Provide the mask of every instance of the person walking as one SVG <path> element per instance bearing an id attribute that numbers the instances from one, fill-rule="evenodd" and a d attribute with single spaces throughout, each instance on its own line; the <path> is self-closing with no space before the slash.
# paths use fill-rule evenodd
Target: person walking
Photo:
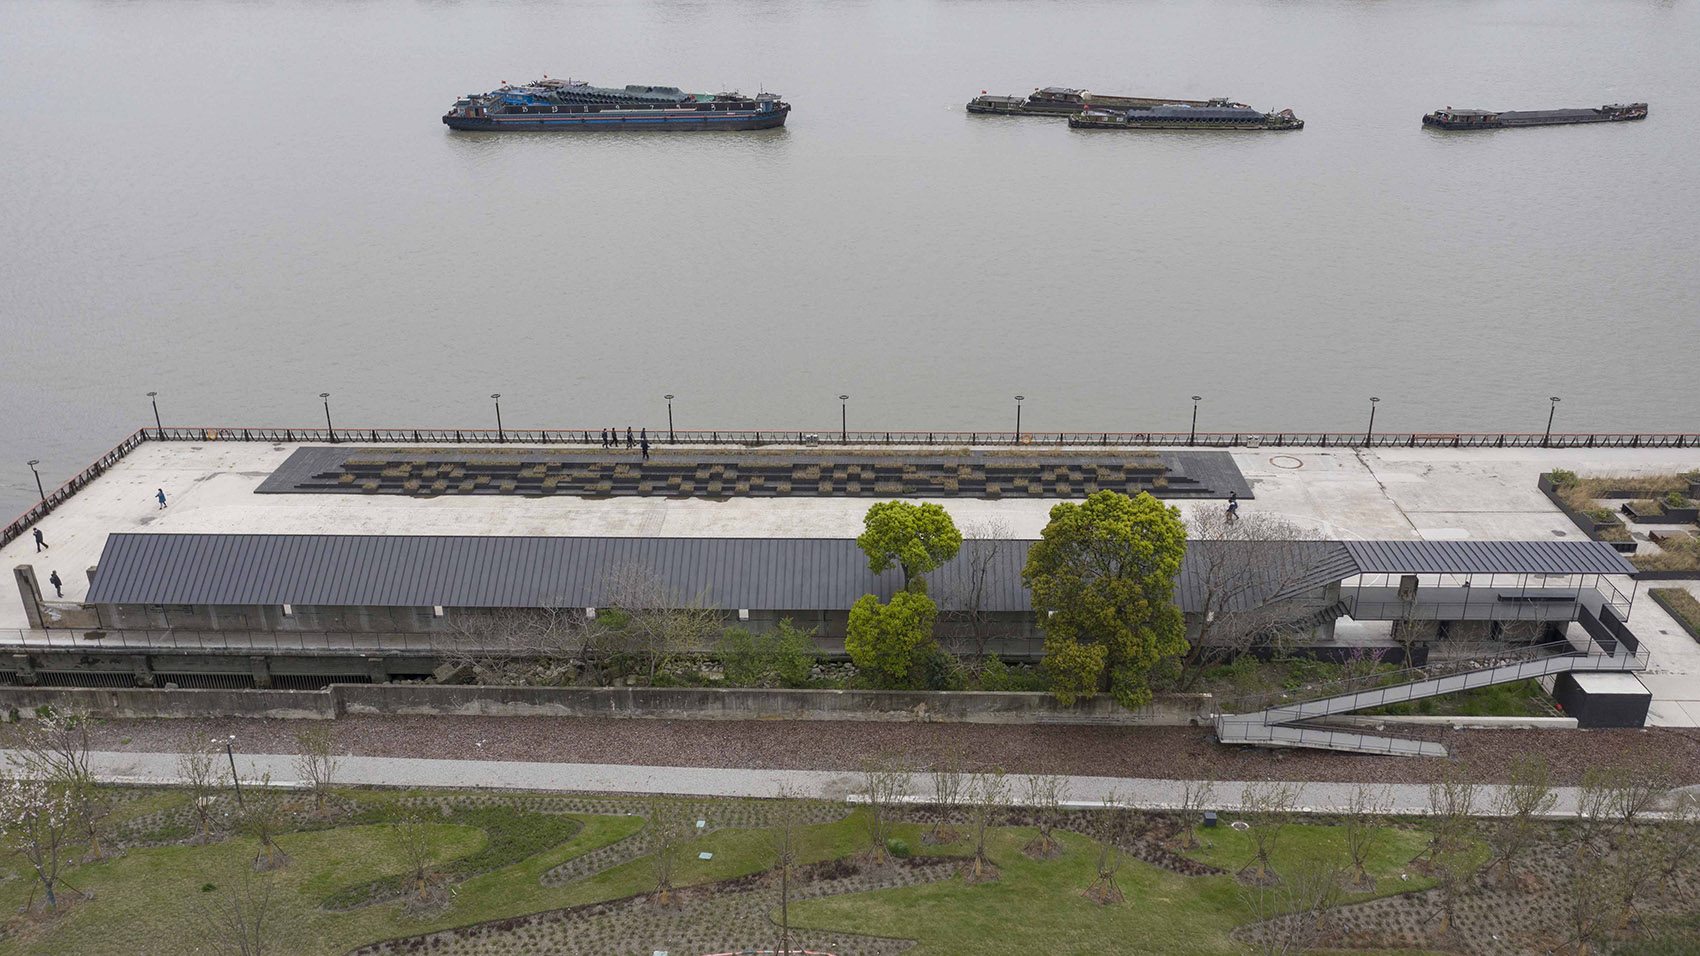
<path id="1" fill-rule="evenodd" d="M 647 442 L 647 428 L 645 427 L 640 429 L 639 437 L 641 442 Z"/>
<path id="2" fill-rule="evenodd" d="M 37 527 L 33 532 L 34 539 L 36 546 L 36 552 L 39 553 L 43 550 L 51 548 L 44 542 L 43 532 Z"/>
<path id="3" fill-rule="evenodd" d="M 610 428 L 609 431 L 610 443 L 609 448 L 619 448 L 619 436 L 617 428 Z"/>
<path id="4" fill-rule="evenodd" d="M 62 597 L 62 580 L 55 570 L 50 573 L 49 582 L 55 589 L 56 593 L 56 597 Z"/>
<path id="5" fill-rule="evenodd" d="M 640 440 L 640 445 L 642 456 L 642 460 L 646 461 L 650 459 L 650 444 L 646 437 Z"/>
<path id="6" fill-rule="evenodd" d="M 608 447 L 608 434 L 606 429 L 601 430 L 601 447 L 605 449 Z"/>
<path id="7" fill-rule="evenodd" d="M 628 449 L 635 446 L 635 443 L 632 426 L 628 426 L 626 430 L 626 446 Z"/>
<path id="8" fill-rule="evenodd" d="M 1227 518 L 1231 521 L 1237 521 L 1237 512 L 1239 507 L 1239 503 L 1237 499 L 1237 492 L 1230 492 L 1227 508 Z"/>
<path id="9" fill-rule="evenodd" d="M 166 495 L 163 491 L 163 489 L 158 489 L 155 496 L 158 502 L 160 509 L 165 509 L 167 505 L 166 502 Z"/>

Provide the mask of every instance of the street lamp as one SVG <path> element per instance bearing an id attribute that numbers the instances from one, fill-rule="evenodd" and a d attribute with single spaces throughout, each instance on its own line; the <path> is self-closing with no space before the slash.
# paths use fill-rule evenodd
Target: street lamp
<path id="1" fill-rule="evenodd" d="M 491 397 L 495 405 L 495 411 L 498 428 L 498 442 L 504 442 L 505 438 L 502 423 L 499 400 L 501 396 L 500 393 L 493 393 Z"/>
<path id="2" fill-rule="evenodd" d="M 1197 418 L 1198 412 L 1198 405 L 1202 400 L 1202 396 L 1195 395 L 1190 397 L 1193 403 L 1191 428 L 1189 432 L 1189 440 L 1188 445 L 1195 444 Z"/>
<path id="3" fill-rule="evenodd" d="M 1543 438 L 1542 447 L 1548 447 L 1557 404 L 1562 400 L 1557 396 L 1552 396 L 1549 400 L 1551 404 L 1549 412 L 1549 419 L 1546 427 L 1546 431 Z"/>
<path id="4" fill-rule="evenodd" d="M 226 740 L 227 758 L 228 756 L 232 772 L 232 777 L 239 806 L 243 807 L 243 800 L 239 777 L 234 760 L 233 751 L 233 743 L 236 738 L 231 734 Z"/>
<path id="5" fill-rule="evenodd" d="M 1019 395 L 1013 396 L 1017 402 L 1017 410 L 1015 434 L 1014 442 L 1019 444 L 1021 433 L 1021 413 L 1022 407 L 1021 403 L 1025 400 L 1023 395 Z"/>
<path id="6" fill-rule="evenodd" d="M 673 410 L 672 403 L 675 396 L 672 394 L 667 394 L 663 396 L 667 403 L 669 431 L 669 443 L 675 443 L 673 421 Z"/>
<path id="7" fill-rule="evenodd" d="M 45 493 L 43 489 L 40 477 L 36 467 L 40 463 L 39 460 L 33 459 L 26 462 L 33 472 L 39 492 L 41 501 L 45 501 Z"/>
<path id="8" fill-rule="evenodd" d="M 1369 422 L 1366 434 L 1365 448 L 1369 447 L 1372 442 L 1376 406 L 1380 401 L 1379 397 L 1372 396 L 1370 399 L 1371 406 Z"/>
<path id="9" fill-rule="evenodd" d="M 329 392 L 323 392 L 319 395 L 323 401 L 327 425 L 327 430 L 330 442 L 334 443 L 336 440 L 331 420 L 331 415 L 328 403 Z"/>
<path id="10" fill-rule="evenodd" d="M 160 433 L 160 437 L 163 437 L 163 427 L 161 423 L 160 414 L 157 405 L 157 391 L 149 391 L 146 396 L 150 398 L 156 422 L 156 430 Z"/>
<path id="11" fill-rule="evenodd" d="M 849 396 L 846 394 L 841 394 L 839 398 L 841 402 L 841 444 L 847 444 L 847 401 Z"/>

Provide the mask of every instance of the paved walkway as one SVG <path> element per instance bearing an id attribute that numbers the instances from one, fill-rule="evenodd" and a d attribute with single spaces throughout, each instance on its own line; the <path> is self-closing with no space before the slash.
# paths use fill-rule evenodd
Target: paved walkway
<path id="1" fill-rule="evenodd" d="M 862 777 L 854 771 L 798 771 L 343 756 L 335 778 L 343 784 L 403 787 L 690 795 L 724 797 L 774 797 L 784 787 L 795 793 L 821 799 L 858 801 Z M 1068 804 L 1083 807 L 1098 806 L 1112 792 L 1128 805 L 1152 810 L 1180 807 L 1184 783 L 1173 780 L 1087 776 L 1068 776 Z M 96 772 L 108 782 L 155 785 L 176 783 L 176 753 L 96 752 L 91 757 Z M 292 755 L 237 755 L 235 759 L 244 784 L 254 785 L 268 773 L 274 786 L 300 787 Z M 1298 789 L 1298 805 L 1307 811 L 1328 812 L 1344 808 L 1356 789 L 1354 783 L 1289 783 Z M 1427 785 L 1396 784 L 1384 786 L 1393 810 L 1404 814 L 1425 814 L 1431 807 Z M 1214 808 L 1239 810 L 1245 781 L 1216 782 Z M 1575 816 L 1579 789 L 1561 786 L 1553 816 Z M 1486 784 L 1478 788 L 1478 806 L 1486 813 L 1499 787 Z M 932 791 L 926 774 L 916 774 L 917 797 L 924 800 Z M 1020 781 L 1015 781 L 1013 801 L 1019 803 Z M 1700 794 L 1700 787 L 1684 788 Z M 11 754 L 0 750 L 0 760 Z"/>

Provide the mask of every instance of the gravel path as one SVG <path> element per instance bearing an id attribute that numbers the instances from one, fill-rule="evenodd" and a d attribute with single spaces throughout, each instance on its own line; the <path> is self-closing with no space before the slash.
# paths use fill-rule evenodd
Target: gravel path
<path id="1" fill-rule="evenodd" d="M 1444 761 L 1224 746 L 1212 742 L 1209 728 L 1129 728 L 918 723 L 782 721 L 683 721 L 638 719 L 409 716 L 340 718 L 334 725 L 338 749 L 362 756 L 735 768 L 849 770 L 881 752 L 904 754 L 923 764 L 947 754 L 968 765 L 997 766 L 1008 771 L 1151 778 L 1423 783 L 1435 778 Z M 1439 735 L 1480 781 L 1502 781 L 1512 758 L 1525 753 L 1544 753 L 1556 783 L 1576 784 L 1587 767 L 1626 762 L 1647 765 L 1668 760 L 1684 783 L 1700 783 L 1700 729 L 1577 731 L 1442 731 Z M 235 736 L 239 753 L 293 753 L 300 721 L 255 719 L 111 720 L 98 726 L 94 747 L 113 752 L 165 752 L 178 750 L 189 730 Z"/>

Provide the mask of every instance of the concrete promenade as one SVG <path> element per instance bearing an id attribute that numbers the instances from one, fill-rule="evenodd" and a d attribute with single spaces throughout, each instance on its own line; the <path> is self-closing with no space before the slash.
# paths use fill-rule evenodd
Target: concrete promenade
<path id="1" fill-rule="evenodd" d="M 340 784 L 395 787 L 682 795 L 722 797 L 775 797 L 783 786 L 796 794 L 833 801 L 858 800 L 862 777 L 854 771 L 820 771 L 678 767 L 343 756 L 335 778 Z M 1069 805 L 1096 807 L 1112 792 L 1126 805 L 1147 809 L 1170 809 L 1181 805 L 1184 783 L 1173 780 L 1087 776 L 1068 776 Z M 91 763 L 103 780 L 115 783 L 165 785 L 179 782 L 175 775 L 176 753 L 95 752 Z M 268 773 L 274 786 L 300 787 L 291 755 L 235 755 L 243 785 L 255 785 Z M 1293 783 L 1299 790 L 1298 805 L 1308 812 L 1328 812 L 1344 808 L 1357 786 L 1353 783 Z M 1385 784 L 1392 812 L 1423 815 L 1432 807 L 1427 785 Z M 1240 809 L 1244 781 L 1216 782 L 1212 807 L 1224 810 Z M 1559 787 L 1553 817 L 1575 816 L 1579 792 L 1577 787 Z M 1484 816 L 1490 811 L 1497 785 L 1478 786 L 1477 805 Z M 927 774 L 918 773 L 914 781 L 918 800 L 925 800 L 932 792 Z M 1019 803 L 1019 781 L 1014 781 L 1012 802 Z"/>
<path id="2" fill-rule="evenodd" d="M 87 592 L 86 568 L 97 563 L 107 535 L 114 532 L 552 535 L 731 537 L 855 537 L 871 498 L 736 498 L 725 501 L 627 497 L 605 500 L 559 497 L 254 494 L 261 482 L 300 446 L 252 442 L 147 442 L 39 524 L 51 549 L 38 555 L 28 534 L 0 551 L 5 567 L 32 564 L 43 587 L 54 569 L 65 582 L 65 602 L 78 602 Z M 1700 449 L 1445 448 L 1266 448 L 1230 450 L 1256 495 L 1243 509 L 1279 514 L 1321 539 L 1581 539 L 1585 536 L 1535 488 L 1539 473 L 1562 467 L 1586 474 L 1654 474 L 1684 471 L 1700 465 Z M 1700 646 L 1645 594 L 1646 584 L 1637 587 L 1629 623 L 1652 653 L 1652 668 L 1640 678 L 1654 694 L 1650 726 L 1700 726 Z M 995 500 L 953 499 L 939 501 L 963 527 L 996 522 L 1011 536 L 1037 538 L 1056 500 L 1023 498 Z M 0 598 L 0 634 L 29 627 L 19 599 L 11 593 Z M 729 448 L 656 448 L 655 457 L 689 459 Z M 1215 501 L 1182 501 L 1183 515 L 1223 507 Z M 152 495 L 163 488 L 170 506 L 161 511 Z M 1700 593 L 1700 582 L 1661 584 Z M 1096 449 L 1070 446 L 1069 452 L 1091 455 Z M 1613 580 L 1626 593 L 1633 581 Z M 1339 637 L 1353 640 L 1348 622 Z"/>

